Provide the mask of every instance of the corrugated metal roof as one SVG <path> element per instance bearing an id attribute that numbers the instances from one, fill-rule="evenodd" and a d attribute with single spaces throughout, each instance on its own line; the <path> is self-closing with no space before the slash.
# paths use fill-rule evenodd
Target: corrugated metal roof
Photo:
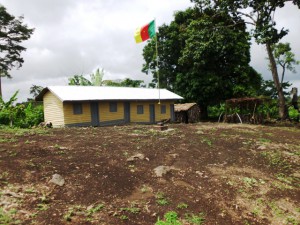
<path id="1" fill-rule="evenodd" d="M 93 86 L 48 86 L 36 99 L 42 99 L 42 97 L 46 92 L 48 90 L 58 97 L 62 101 L 77 101 L 100 100 L 159 100 L 159 93 L 158 89 L 140 88 L 121 87 Z M 182 97 L 172 92 L 165 89 L 160 89 L 160 100 L 176 100 L 183 99 Z"/>

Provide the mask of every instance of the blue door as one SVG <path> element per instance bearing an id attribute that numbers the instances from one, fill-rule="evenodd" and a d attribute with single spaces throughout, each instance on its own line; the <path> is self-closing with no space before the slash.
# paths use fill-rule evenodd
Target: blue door
<path id="1" fill-rule="evenodd" d="M 130 123 L 130 102 L 125 102 L 124 105 L 124 117 L 125 123 Z"/>
<path id="2" fill-rule="evenodd" d="M 91 106 L 90 104 L 91 110 L 91 125 L 94 126 L 99 126 L 99 110 L 98 103 L 96 102 L 91 102 Z"/>
<path id="3" fill-rule="evenodd" d="M 149 106 L 150 114 L 150 123 L 155 123 L 155 105 L 154 104 L 150 104 Z"/>

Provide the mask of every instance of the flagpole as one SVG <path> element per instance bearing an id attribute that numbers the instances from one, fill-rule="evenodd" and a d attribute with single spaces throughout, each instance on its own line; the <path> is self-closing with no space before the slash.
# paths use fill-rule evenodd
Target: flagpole
<path id="1" fill-rule="evenodd" d="M 160 104 L 160 79 L 159 70 L 158 65 L 159 67 L 158 58 L 158 41 L 157 41 L 158 39 L 157 32 L 155 36 L 156 48 L 156 62 L 157 66 L 156 69 L 158 80 L 158 90 L 159 100 L 158 104 Z M 155 21 L 156 23 L 156 19 L 154 19 Z"/>

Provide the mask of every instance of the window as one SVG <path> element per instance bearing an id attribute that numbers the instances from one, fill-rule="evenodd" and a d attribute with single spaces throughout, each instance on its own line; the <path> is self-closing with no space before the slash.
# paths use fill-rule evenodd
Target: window
<path id="1" fill-rule="evenodd" d="M 166 105 L 161 105 L 161 114 L 166 114 Z"/>
<path id="2" fill-rule="evenodd" d="M 144 114 L 144 112 L 143 105 L 137 105 L 137 114 Z"/>
<path id="3" fill-rule="evenodd" d="M 80 103 L 74 103 L 73 106 L 73 114 L 76 115 L 84 113 L 83 112 L 82 108 L 82 104 Z"/>
<path id="4" fill-rule="evenodd" d="M 109 105 L 110 112 L 117 112 L 117 102 L 110 102 Z"/>

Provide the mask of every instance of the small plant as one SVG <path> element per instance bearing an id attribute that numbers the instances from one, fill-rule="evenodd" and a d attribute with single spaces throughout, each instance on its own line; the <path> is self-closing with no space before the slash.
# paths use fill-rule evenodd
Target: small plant
<path id="1" fill-rule="evenodd" d="M 253 188 L 251 187 L 257 186 L 258 181 L 254 178 L 244 177 L 243 180 L 245 184 L 248 188 Z"/>
<path id="2" fill-rule="evenodd" d="M 15 224 L 20 223 L 20 221 L 16 221 L 13 219 L 13 215 L 17 212 L 15 209 L 12 209 L 6 212 L 6 210 L 5 212 L 1 206 L 0 209 L 0 224 L 8 225 L 9 224 Z"/>
<path id="3" fill-rule="evenodd" d="M 121 208 L 121 211 L 126 211 L 134 214 L 138 214 L 140 212 L 140 208 L 136 207 L 135 207 L 131 206 L 133 207 Z"/>
<path id="4" fill-rule="evenodd" d="M 189 206 L 185 203 L 179 203 L 176 208 L 179 209 L 187 209 L 188 207 Z"/>
<path id="5" fill-rule="evenodd" d="M 164 220 L 160 220 L 158 217 L 158 221 L 154 224 L 157 225 L 182 225 L 182 223 L 178 220 L 178 216 L 176 212 L 172 211 L 167 212 L 164 216 Z"/>
<path id="6" fill-rule="evenodd" d="M 63 219 L 69 222 L 72 220 L 72 216 L 74 216 L 74 209 L 72 208 L 70 208 L 66 214 L 65 214 L 63 218 L 65 218 Z"/>
<path id="7" fill-rule="evenodd" d="M 271 141 L 271 140 L 264 138 L 259 138 L 259 141 L 263 143 L 270 143 Z"/>
<path id="8" fill-rule="evenodd" d="M 169 204 L 169 201 L 165 198 L 164 193 L 160 192 L 156 194 L 156 203 L 159 205 L 163 206 Z"/>
<path id="9" fill-rule="evenodd" d="M 148 186 L 144 185 L 143 185 L 141 189 L 141 192 L 144 193 L 148 192 L 150 189 Z"/>
<path id="10" fill-rule="evenodd" d="M 100 204 L 96 205 L 97 206 L 91 208 L 88 210 L 87 211 L 87 215 L 89 216 L 99 211 L 105 207 L 105 205 L 103 204 Z"/>
<path id="11" fill-rule="evenodd" d="M 194 224 L 195 225 L 200 225 L 204 223 L 205 219 L 205 217 L 204 213 L 199 213 L 198 215 L 192 214 L 187 214 L 185 215 L 185 219 L 190 223 Z"/>
<path id="12" fill-rule="evenodd" d="M 121 215 L 120 218 L 122 220 L 128 220 L 128 216 L 124 215 Z"/>
<path id="13" fill-rule="evenodd" d="M 209 146 L 211 147 L 212 145 L 212 141 L 207 138 L 203 138 L 201 141 L 201 143 L 205 143 Z"/>

